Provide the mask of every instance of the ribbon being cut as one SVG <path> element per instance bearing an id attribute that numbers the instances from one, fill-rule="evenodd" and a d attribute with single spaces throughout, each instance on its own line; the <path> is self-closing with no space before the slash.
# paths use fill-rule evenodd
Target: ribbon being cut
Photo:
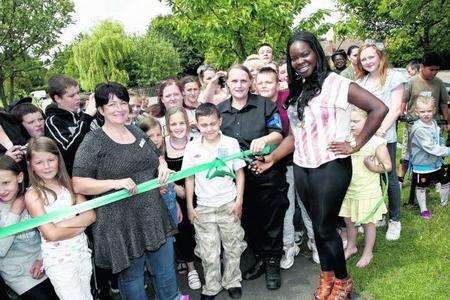
<path id="1" fill-rule="evenodd" d="M 131 195 L 124 189 L 119 191 L 112 193 L 72 206 L 56 210 L 44 215 L 26 220 L 0 229 L 0 239 L 22 232 L 29 230 L 50 222 L 77 214 L 128 198 Z M 143 193 L 150 190 L 157 188 L 171 182 L 186 178 L 200 172 L 208 170 L 207 177 L 209 179 L 216 177 L 228 176 L 232 178 L 236 178 L 234 172 L 228 168 L 225 162 L 239 158 L 248 158 L 253 155 L 250 150 L 239 152 L 225 157 L 217 158 L 211 162 L 203 164 L 174 173 L 169 176 L 168 181 L 161 185 L 157 178 L 137 185 L 137 194 Z M 278 145 L 267 145 L 258 155 L 264 156 L 272 152 Z"/>

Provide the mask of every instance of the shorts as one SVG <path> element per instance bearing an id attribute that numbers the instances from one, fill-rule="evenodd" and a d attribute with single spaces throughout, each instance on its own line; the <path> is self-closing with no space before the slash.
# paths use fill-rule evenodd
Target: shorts
<path id="1" fill-rule="evenodd" d="M 417 173 L 413 172 L 413 175 L 412 180 L 416 181 L 416 186 L 422 188 L 426 188 L 430 186 L 432 184 L 438 183 L 445 184 L 449 183 L 450 175 L 450 169 L 449 165 L 443 165 L 440 169 L 430 173 Z"/>

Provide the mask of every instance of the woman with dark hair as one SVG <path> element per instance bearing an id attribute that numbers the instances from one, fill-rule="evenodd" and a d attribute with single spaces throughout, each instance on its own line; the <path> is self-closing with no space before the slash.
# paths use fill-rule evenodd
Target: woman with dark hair
<path id="1" fill-rule="evenodd" d="M 242 223 L 249 246 L 256 255 L 256 263 L 242 276 L 247 280 L 253 280 L 265 273 L 266 287 L 272 291 L 281 287 L 280 266 L 280 260 L 283 253 L 283 223 L 286 210 L 289 205 L 287 194 L 288 187 L 285 174 L 286 168 L 284 163 L 276 164 L 267 174 L 256 175 L 246 168 L 245 175 L 245 189 L 243 207 Z M 251 81 L 250 71 L 244 65 L 234 65 L 228 70 L 227 83 L 231 97 L 218 105 L 222 120 L 221 130 L 223 134 L 237 139 L 242 150 L 250 150 L 254 153 L 259 153 L 267 144 L 278 144 L 282 139 L 282 127 L 280 117 L 276 105 L 269 99 L 249 92 Z"/>
<path id="2" fill-rule="evenodd" d="M 127 200 L 96 208 L 97 220 L 93 227 L 93 231 L 96 265 L 102 268 L 111 269 L 114 274 L 118 273 L 120 293 L 124 299 L 147 299 L 144 284 L 144 264 L 153 274 L 155 292 L 158 299 L 179 299 L 174 266 L 173 235 L 175 231 L 171 222 L 167 208 L 161 198 L 158 189 L 155 189 L 136 195 L 136 185 L 159 176 L 160 181 L 164 181 L 168 174 L 167 164 L 160 156 L 159 152 L 143 131 L 133 125 L 125 126 L 128 113 L 129 95 L 125 87 L 117 83 L 101 83 L 95 89 L 95 98 L 96 106 L 105 119 L 104 125 L 88 134 L 83 141 L 76 154 L 73 172 L 73 188 L 76 193 L 87 195 L 101 195 L 126 188 L 131 195 Z"/>
<path id="3" fill-rule="evenodd" d="M 350 65 L 341 72 L 340 75 L 349 79 L 354 80 L 355 78 L 355 71 L 357 63 L 357 59 L 359 50 L 359 46 L 355 45 L 352 45 L 348 48 L 347 52 L 347 56 L 350 61 Z"/>
<path id="4" fill-rule="evenodd" d="M 287 62 L 290 92 L 287 102 L 288 112 L 291 128 L 290 134 L 285 138 L 276 150 L 253 165 L 255 172 L 264 172 L 281 159 L 290 153 L 294 152 L 294 177 L 297 190 L 309 213 L 313 224 L 315 239 L 319 254 L 321 266 L 320 283 L 315 292 L 316 299 L 347 299 L 352 290 L 353 282 L 347 272 L 342 241 L 336 230 L 338 214 L 352 176 L 351 154 L 359 150 L 376 131 L 387 112 L 386 106 L 374 96 L 351 81 L 331 71 L 321 45 L 314 35 L 305 31 L 298 31 L 290 38 L 287 45 Z M 355 105 L 368 113 L 367 121 L 360 134 L 354 139 L 350 139 L 350 104 Z"/>
<path id="5" fill-rule="evenodd" d="M 334 71 L 339 74 L 346 68 L 347 61 L 347 57 L 346 53 L 343 49 L 339 49 L 334 52 L 331 57 L 335 69 Z"/>
<path id="6" fill-rule="evenodd" d="M 200 104 L 198 100 L 200 92 L 200 86 L 201 86 L 199 81 L 196 77 L 188 75 L 180 79 L 180 84 L 182 91 L 184 102 L 183 100 L 183 105 L 188 115 L 189 121 L 190 133 L 193 134 L 198 133 L 196 124 L 195 111 Z"/>
<path id="7" fill-rule="evenodd" d="M 202 90 L 197 100 L 202 103 L 209 102 L 217 105 L 223 101 L 228 97 L 228 92 L 225 85 L 226 72 L 222 71 L 217 71 L 213 66 L 209 65 L 201 65 L 197 71 L 199 80 L 202 86 Z"/>
<path id="8" fill-rule="evenodd" d="M 157 93 L 158 106 L 158 110 L 156 114 L 152 116 L 158 119 L 163 129 L 163 133 L 167 132 L 166 131 L 166 122 L 165 115 L 167 110 L 173 107 L 183 107 L 183 101 L 182 88 L 179 81 L 175 78 L 170 78 L 163 81 L 158 88 Z"/>

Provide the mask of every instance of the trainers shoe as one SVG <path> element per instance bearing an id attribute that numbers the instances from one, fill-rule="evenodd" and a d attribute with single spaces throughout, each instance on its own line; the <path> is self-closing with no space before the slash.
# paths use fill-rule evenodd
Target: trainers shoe
<path id="1" fill-rule="evenodd" d="M 386 234 L 386 239 L 389 240 L 393 241 L 394 240 L 398 240 L 400 237 L 401 229 L 401 225 L 400 221 L 397 221 L 389 220 L 388 228 Z"/>
<path id="2" fill-rule="evenodd" d="M 420 214 L 423 219 L 428 220 L 431 218 L 431 213 L 427 210 L 424 211 L 420 213 Z"/>
<path id="3" fill-rule="evenodd" d="M 295 243 L 299 246 L 302 242 L 302 240 L 304 233 L 303 231 L 295 231 L 294 234 L 294 239 Z"/>
<path id="4" fill-rule="evenodd" d="M 316 245 L 314 239 L 309 239 L 307 242 L 308 249 L 309 248 L 312 252 L 312 258 L 315 263 L 320 264 L 320 261 Z"/>
<path id="5" fill-rule="evenodd" d="M 383 227 L 387 224 L 386 223 L 385 215 L 383 215 L 381 220 L 380 220 L 376 222 L 376 226 L 377 228 L 379 227 Z"/>
<path id="6" fill-rule="evenodd" d="M 187 278 L 188 276 L 188 284 L 190 289 L 195 290 L 200 289 L 201 287 L 201 283 L 198 274 L 196 270 L 193 270 L 189 272 Z"/>
<path id="7" fill-rule="evenodd" d="M 441 198 L 440 205 L 443 207 L 447 206 L 448 202 L 448 199 L 447 199 L 443 201 L 442 200 Z"/>
<path id="8" fill-rule="evenodd" d="M 280 263 L 280 267 L 283 269 L 288 269 L 292 267 L 294 263 L 295 256 L 299 255 L 300 249 L 294 242 L 293 246 L 285 247 L 284 252 L 284 254 L 281 259 Z"/>

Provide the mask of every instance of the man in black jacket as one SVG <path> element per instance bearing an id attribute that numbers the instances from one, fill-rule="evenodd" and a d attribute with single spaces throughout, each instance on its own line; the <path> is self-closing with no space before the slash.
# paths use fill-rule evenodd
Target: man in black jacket
<path id="1" fill-rule="evenodd" d="M 84 137 L 90 130 L 91 123 L 96 113 L 95 102 L 91 99 L 87 102 L 85 112 L 80 112 L 80 104 L 79 89 L 77 81 L 65 75 L 55 75 L 48 80 L 48 93 L 54 103 L 48 106 L 45 113 L 47 117 L 45 123 L 45 135 L 55 141 L 59 148 L 63 157 L 68 172 L 71 177 L 75 154 Z"/>

